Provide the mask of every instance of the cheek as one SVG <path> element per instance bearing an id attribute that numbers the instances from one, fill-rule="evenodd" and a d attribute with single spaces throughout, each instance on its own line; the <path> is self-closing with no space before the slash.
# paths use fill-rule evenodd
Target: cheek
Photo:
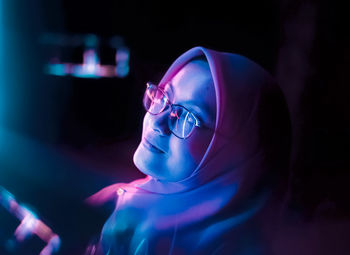
<path id="1" fill-rule="evenodd" d="M 205 150 L 203 148 L 204 144 L 197 142 L 199 143 L 194 143 L 190 145 L 189 152 L 192 156 L 194 161 L 198 164 L 202 158 L 205 152 Z"/>
<path id="2" fill-rule="evenodd" d="M 193 155 L 191 151 L 187 141 L 185 140 L 180 139 L 176 137 L 172 137 L 169 144 L 170 146 L 170 151 L 169 149 L 170 154 L 169 161 L 169 167 L 176 166 L 178 166 L 177 167 L 181 165 L 182 168 L 185 168 L 189 165 L 193 165 L 194 162 Z"/>
<path id="3" fill-rule="evenodd" d="M 184 156 L 184 154 L 188 154 L 186 149 L 184 145 L 182 140 L 181 140 L 176 137 L 171 137 L 169 143 L 169 150 L 170 156 L 169 158 L 175 162 L 181 160 Z"/>
<path id="4" fill-rule="evenodd" d="M 197 165 L 195 161 L 189 146 L 188 145 L 187 141 L 181 140 L 175 137 L 170 140 L 170 148 L 171 154 L 167 161 L 167 167 L 168 171 L 167 174 L 171 175 L 173 180 L 179 181 L 189 176 L 193 172 Z"/>
<path id="5" fill-rule="evenodd" d="M 174 164 L 179 163 L 183 165 L 191 165 L 191 166 L 199 164 L 205 153 L 207 149 L 211 139 L 212 134 L 205 134 L 194 134 L 186 140 L 182 140 L 174 137 L 174 138 L 170 140 L 170 149 L 171 155 L 169 164 Z"/>
<path id="6" fill-rule="evenodd" d="M 211 140 L 212 135 L 211 132 L 203 132 L 203 133 L 196 135 L 193 136 L 193 139 L 190 140 L 188 146 L 188 153 L 192 154 L 193 160 L 197 163 L 195 164 L 199 164 L 205 153 L 208 147 Z"/>
<path id="7" fill-rule="evenodd" d="M 143 123 L 142 136 L 144 136 L 145 132 L 147 129 L 149 125 L 150 117 L 149 119 L 149 115 L 150 114 L 146 113 L 143 120 Z"/>
<path id="8" fill-rule="evenodd" d="M 143 119 L 143 129 L 144 131 L 145 127 L 147 127 L 149 120 L 149 118 L 148 113 L 146 113 Z"/>

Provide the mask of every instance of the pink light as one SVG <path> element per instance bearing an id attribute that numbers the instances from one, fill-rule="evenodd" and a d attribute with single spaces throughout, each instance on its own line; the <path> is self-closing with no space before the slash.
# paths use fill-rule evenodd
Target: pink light
<path id="1" fill-rule="evenodd" d="M 19 241 L 23 241 L 25 239 L 29 236 L 33 234 L 35 229 L 37 225 L 37 220 L 35 216 L 28 210 L 24 209 L 23 212 L 25 215 L 22 220 L 20 224 L 15 231 L 15 235 L 17 240 Z"/>
<path id="2" fill-rule="evenodd" d="M 124 194 L 125 190 L 121 188 L 118 188 L 117 192 L 118 196 L 122 196 L 120 195 Z"/>
<path id="3" fill-rule="evenodd" d="M 46 71 L 47 73 L 53 75 L 62 76 L 71 75 L 75 77 L 84 78 L 105 78 L 118 77 L 122 78 L 127 76 L 129 72 L 129 49 L 123 48 L 116 51 L 116 66 L 110 65 L 101 65 L 99 57 L 97 51 L 94 49 L 90 49 L 86 50 L 83 54 L 83 64 L 61 63 L 56 58 L 54 62 L 48 63 Z"/>
<path id="4" fill-rule="evenodd" d="M 116 194 L 118 195 L 132 194 L 136 192 L 138 188 L 134 186 L 140 185 L 146 182 L 152 177 L 148 176 L 144 177 L 146 178 L 138 179 L 130 183 L 130 185 L 126 183 L 119 183 L 108 186 L 101 190 L 95 194 L 87 198 L 86 201 L 88 204 L 98 206 L 96 205 L 101 205 L 110 200 L 114 199 Z M 119 192 L 119 194 L 118 193 L 119 188 L 120 189 L 121 189 L 125 192 Z"/>
<path id="5" fill-rule="evenodd" d="M 50 255 L 54 252 L 58 251 L 60 244 L 60 240 L 59 236 L 52 231 L 49 227 L 40 220 L 38 218 L 35 214 L 24 206 L 18 204 L 13 195 L 6 190 L 0 186 L 0 204 L 10 213 L 20 220 L 21 222 L 15 231 L 14 235 L 18 241 L 23 241 L 28 237 L 34 234 L 38 236 L 42 240 L 47 243 L 47 244 L 39 255 Z"/>
<path id="6" fill-rule="evenodd" d="M 109 65 L 100 65 L 99 68 L 99 76 L 104 77 L 116 77 L 115 68 L 115 66 Z"/>
<path id="7" fill-rule="evenodd" d="M 52 236 L 48 243 L 41 252 L 40 255 L 50 255 L 54 252 L 57 252 L 60 246 L 60 239 L 57 235 L 53 235 L 55 236 Z"/>
<path id="8" fill-rule="evenodd" d="M 130 54 L 128 49 L 126 48 L 121 48 L 116 51 L 116 63 L 122 63 L 127 64 L 129 62 L 129 58 Z"/>
<path id="9" fill-rule="evenodd" d="M 83 72 L 85 72 L 85 74 L 89 74 L 93 75 L 97 73 L 99 68 L 99 59 L 97 53 L 94 49 L 88 49 L 90 50 L 86 50 L 83 55 Z"/>

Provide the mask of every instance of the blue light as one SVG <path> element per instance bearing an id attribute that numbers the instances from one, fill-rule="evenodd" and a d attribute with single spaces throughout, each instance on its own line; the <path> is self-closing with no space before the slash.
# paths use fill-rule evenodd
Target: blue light
<path id="1" fill-rule="evenodd" d="M 129 72 L 129 62 L 130 54 L 128 49 L 126 48 L 121 48 L 116 51 L 116 74 L 117 76 L 122 78 L 127 76 Z"/>
<path id="2" fill-rule="evenodd" d="M 127 76 L 129 72 L 129 66 L 117 66 L 116 68 L 116 72 L 117 76 L 123 78 Z"/>
<path id="3" fill-rule="evenodd" d="M 46 72 L 49 74 L 58 76 L 62 76 L 66 75 L 66 64 L 49 64 L 51 65 L 47 65 L 47 67 L 45 68 L 47 68 Z"/>
<path id="4" fill-rule="evenodd" d="M 116 49 L 115 58 L 115 64 L 106 65 L 100 63 L 99 48 L 101 47 L 98 36 L 91 34 L 87 35 L 84 37 L 78 35 L 70 36 L 55 34 L 44 34 L 41 38 L 41 43 L 46 44 L 50 44 L 58 46 L 68 45 L 71 47 L 76 47 L 81 44 L 83 44 L 85 48 L 83 55 L 83 63 L 61 62 L 59 56 L 52 56 L 50 61 L 45 68 L 45 73 L 57 76 L 71 76 L 81 78 L 116 78 L 114 77 L 123 78 L 129 74 L 130 68 L 129 64 L 130 56 L 130 51 L 127 47 L 123 46 L 122 38 L 118 37 L 113 37 L 110 43 L 112 48 Z"/>
<path id="5" fill-rule="evenodd" d="M 12 201 L 15 201 L 15 199 L 14 195 L 13 195 L 5 189 L 0 186 L 0 203 L 5 209 L 10 210 L 10 206 Z"/>
<path id="6" fill-rule="evenodd" d="M 0 120 L 2 123 L 4 103 L 3 97 L 4 93 L 3 88 L 5 83 L 4 78 L 4 72 L 3 74 L 4 66 L 4 58 L 3 47 L 4 49 L 3 40 L 3 36 L 4 30 L 3 23 L 4 25 L 3 6 L 3 0 L 0 0 Z M 1 136 L 0 139 L 1 141 Z"/>
<path id="7" fill-rule="evenodd" d="M 17 241 L 21 242 L 28 238 L 29 236 L 36 235 L 47 244 L 41 252 L 40 255 L 50 255 L 53 253 L 58 251 L 60 247 L 61 241 L 58 235 L 53 232 L 46 224 L 42 222 L 34 212 L 28 206 L 21 204 L 17 203 L 14 196 L 4 188 L 0 186 L 0 206 L 2 206 L 11 214 L 21 221 L 21 222 L 16 229 L 14 235 Z M 5 244 L 9 250 L 13 250 L 14 243 L 9 242 Z"/>

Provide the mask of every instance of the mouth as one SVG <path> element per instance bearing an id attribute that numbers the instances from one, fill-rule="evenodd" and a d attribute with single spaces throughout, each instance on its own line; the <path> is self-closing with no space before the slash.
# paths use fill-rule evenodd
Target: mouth
<path id="1" fill-rule="evenodd" d="M 148 149 L 153 152 L 162 154 L 166 153 L 151 143 L 145 138 L 142 139 L 142 144 Z"/>

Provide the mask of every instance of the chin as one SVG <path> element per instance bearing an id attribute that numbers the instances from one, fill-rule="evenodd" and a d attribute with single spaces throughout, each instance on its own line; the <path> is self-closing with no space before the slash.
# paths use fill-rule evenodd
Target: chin
<path id="1" fill-rule="evenodd" d="M 156 170 L 164 169 L 164 166 L 161 165 L 161 161 L 159 160 L 158 155 L 152 155 L 152 152 L 150 152 L 146 149 L 140 144 L 136 150 L 134 154 L 133 159 L 134 164 L 138 169 L 140 171 L 145 174 L 153 177 L 158 179 L 162 179 L 161 177 L 156 174 Z"/>
<path id="2" fill-rule="evenodd" d="M 152 152 L 147 149 L 140 143 L 134 154 L 133 159 L 134 164 L 141 172 L 145 174 L 153 177 L 160 180 L 171 182 L 177 182 L 182 180 L 190 176 L 196 166 L 192 161 L 187 159 L 181 161 L 173 157 L 172 156 L 170 161 L 169 158 L 162 157 L 162 155 L 156 154 Z"/>

